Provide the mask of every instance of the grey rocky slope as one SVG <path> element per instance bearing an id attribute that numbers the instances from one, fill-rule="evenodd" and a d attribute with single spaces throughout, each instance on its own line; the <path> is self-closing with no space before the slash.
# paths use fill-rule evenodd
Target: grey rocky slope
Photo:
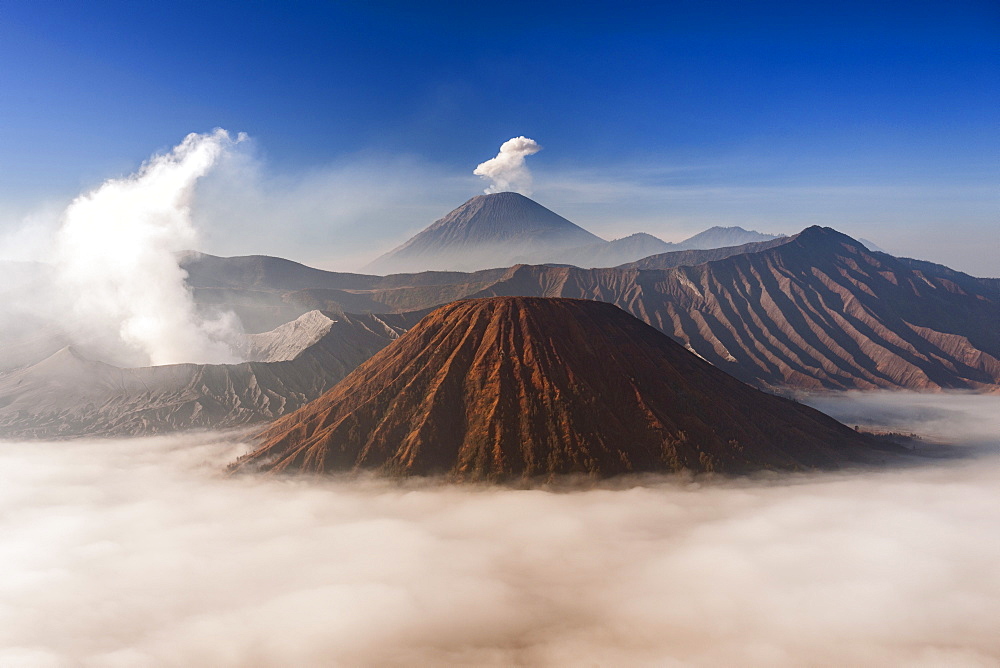
<path id="1" fill-rule="evenodd" d="M 55 438 L 90 435 L 109 436 L 141 435 L 194 428 L 229 428 L 272 420 L 296 409 L 327 391 L 347 374 L 414 324 L 424 313 L 376 316 L 311 312 L 273 332 L 248 337 L 242 352 L 255 361 L 225 365 L 183 364 L 136 368 L 120 368 L 86 358 L 69 346 L 35 365 L 0 375 L 0 438 Z"/>

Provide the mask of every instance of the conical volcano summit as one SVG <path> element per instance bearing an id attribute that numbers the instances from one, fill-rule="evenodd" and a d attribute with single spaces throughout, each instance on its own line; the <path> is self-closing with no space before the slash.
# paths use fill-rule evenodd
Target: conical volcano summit
<path id="1" fill-rule="evenodd" d="M 406 272 L 432 269 L 447 270 L 472 270 L 481 268 L 506 266 L 541 249 L 550 250 L 607 243 L 602 239 L 527 197 L 512 191 L 475 196 L 428 227 L 402 245 L 371 262 L 364 270 L 378 272 Z"/>
<path id="2" fill-rule="evenodd" d="M 611 304 L 585 300 L 510 297 L 461 300 L 439 308 L 317 400 L 278 421 L 262 434 L 263 446 L 236 464 L 234 469 L 321 472 L 368 470 L 394 475 L 446 475 L 462 480 L 499 480 L 581 473 L 599 477 L 625 473 L 681 470 L 739 472 L 766 469 L 795 470 L 834 466 L 871 457 L 871 440 L 815 410 L 751 388 L 695 356 L 669 338 Z"/>

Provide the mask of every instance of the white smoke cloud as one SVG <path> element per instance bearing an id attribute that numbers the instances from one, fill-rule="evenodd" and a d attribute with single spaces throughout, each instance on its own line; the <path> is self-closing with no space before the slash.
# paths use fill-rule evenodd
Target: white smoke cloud
<path id="1" fill-rule="evenodd" d="M 1000 615 L 1000 526 L 998 520 L 1000 462 L 995 455 L 885 471 L 816 475 L 774 475 L 760 479 L 646 477 L 569 492 L 346 479 L 223 477 L 218 471 L 244 449 L 239 443 L 204 434 L 134 440 L 0 444 L 0 666 L 543 665 L 991 666 L 1000 660 L 995 621 Z M 931 424 L 964 438 L 969 421 L 1000 413 L 1000 396 L 973 403 L 947 394 L 940 412 L 931 417 L 919 402 L 907 425 L 918 431 Z M 903 400 L 867 395 L 904 413 Z"/>
<path id="2" fill-rule="evenodd" d="M 210 173 L 198 183 L 193 212 L 195 224 L 203 233 L 203 251 L 223 256 L 261 254 L 283 257 L 333 271 L 356 271 L 379 254 L 402 242 L 468 198 L 469 189 L 476 177 L 452 173 L 435 164 L 412 156 L 351 155 L 332 163 L 304 171 L 277 171 L 253 138 L 226 153 Z"/>
<path id="3" fill-rule="evenodd" d="M 239 332 L 239 322 L 231 312 L 209 315 L 198 312 L 175 253 L 197 247 L 200 238 L 190 214 L 195 185 L 236 142 L 224 129 L 207 134 L 190 134 L 170 152 L 152 157 L 133 175 L 112 179 L 73 200 L 60 215 L 54 230 L 42 220 L 28 220 L 13 238 L 23 252 L 44 262 L 6 266 L 6 273 L 14 272 L 16 280 L 0 292 L 5 299 L 0 312 L 0 331 L 10 334 L 11 347 L 0 354 L 0 368 L 39 360 L 31 354 L 44 351 L 51 342 L 74 343 L 90 355 L 125 367 L 189 362 L 218 363 L 239 361 L 228 344 Z"/>
<path id="4" fill-rule="evenodd" d="M 534 154 L 541 150 L 541 146 L 532 139 L 521 136 L 508 140 L 502 144 L 497 156 L 478 165 L 473 173 L 478 176 L 491 182 L 484 192 L 488 194 L 493 193 L 511 191 L 520 193 L 526 196 L 532 195 L 532 176 L 525 163 L 526 156 Z"/>
<path id="5" fill-rule="evenodd" d="M 78 197 L 66 210 L 56 238 L 55 256 L 56 282 L 60 292 L 71 295 L 72 319 L 83 326 L 91 343 L 103 344 L 104 349 L 122 346 L 143 356 L 149 364 L 230 362 L 236 360 L 223 338 L 236 326 L 232 316 L 208 320 L 199 316 L 184 280 L 187 276 L 178 264 L 176 252 L 197 247 L 198 236 L 191 218 L 191 201 L 195 182 L 206 174 L 233 140 L 225 130 L 219 129 L 209 134 L 190 134 L 168 154 L 155 156 L 129 177 L 109 180 L 95 190 Z"/>

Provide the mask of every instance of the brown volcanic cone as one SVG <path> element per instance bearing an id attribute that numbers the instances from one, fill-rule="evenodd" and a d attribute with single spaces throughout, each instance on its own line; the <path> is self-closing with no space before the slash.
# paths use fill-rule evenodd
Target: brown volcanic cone
<path id="1" fill-rule="evenodd" d="M 448 474 L 467 481 L 582 473 L 604 476 L 632 472 L 691 470 L 736 472 L 762 468 L 793 469 L 829 466 L 866 457 L 870 440 L 813 409 L 755 390 L 696 357 L 668 337 L 610 304 L 585 300 L 503 297 L 457 301 L 434 311 L 404 335 L 370 359 L 322 397 L 278 421 L 262 434 L 265 445 L 233 466 L 237 469 L 324 472 L 367 469 L 393 474 Z"/>

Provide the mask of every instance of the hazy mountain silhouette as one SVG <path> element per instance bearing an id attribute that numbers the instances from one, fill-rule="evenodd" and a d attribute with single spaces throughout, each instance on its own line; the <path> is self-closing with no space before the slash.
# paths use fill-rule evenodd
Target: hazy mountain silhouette
<path id="1" fill-rule="evenodd" d="M 727 227 L 714 226 L 676 244 L 676 250 L 700 250 L 744 245 L 749 243 L 762 242 L 777 239 L 785 235 L 773 235 L 745 229 L 737 226 Z"/>
<path id="2" fill-rule="evenodd" d="M 460 270 L 471 271 L 520 264 L 570 264 L 582 267 L 608 267 L 638 260 L 648 256 L 673 251 L 713 248 L 770 240 L 776 237 L 736 227 L 713 227 L 679 243 L 666 242 L 652 235 L 641 232 L 608 242 L 524 196 L 510 191 L 474 197 L 403 244 L 368 264 L 364 270 L 381 274 L 435 270 Z"/>
<path id="3" fill-rule="evenodd" d="M 606 242 L 527 197 L 513 192 L 501 192 L 472 198 L 400 246 L 370 263 L 364 270 L 381 273 L 434 270 L 476 269 L 509 265 L 520 257 L 544 249 L 558 249 Z"/>

